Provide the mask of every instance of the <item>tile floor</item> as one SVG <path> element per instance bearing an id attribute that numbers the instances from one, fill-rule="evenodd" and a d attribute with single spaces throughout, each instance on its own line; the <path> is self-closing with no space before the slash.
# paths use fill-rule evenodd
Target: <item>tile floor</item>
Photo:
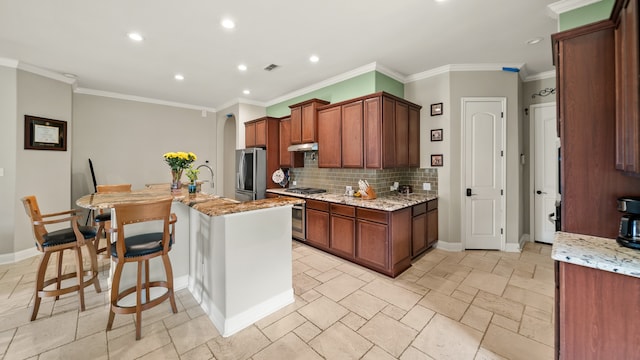
<path id="1" fill-rule="evenodd" d="M 548 245 L 528 243 L 521 254 L 487 251 L 448 252 L 436 249 L 431 250 L 413 263 L 413 267 L 394 280 L 293 241 L 293 283 L 296 299 L 294 303 L 230 337 L 222 338 L 187 289 L 177 292 L 179 314 L 172 314 L 168 302 L 143 313 L 142 340 L 135 341 L 133 316 L 117 315 L 113 331 L 105 332 L 108 310 L 107 272 L 108 262 L 101 262 L 102 293 L 96 294 L 92 287 L 86 289 L 87 310 L 79 313 L 77 297 L 70 293 L 56 302 L 44 299 L 36 321 L 29 322 L 33 299 L 34 274 L 39 257 L 0 267 L 0 358 L 8 359 L 298 359 L 553 359 L 553 266 Z"/>

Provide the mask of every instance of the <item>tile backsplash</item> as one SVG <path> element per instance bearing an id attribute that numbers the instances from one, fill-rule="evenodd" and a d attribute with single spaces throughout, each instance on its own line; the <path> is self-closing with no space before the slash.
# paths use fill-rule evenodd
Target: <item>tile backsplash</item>
<path id="1" fill-rule="evenodd" d="M 289 186 L 291 187 L 292 181 L 297 181 L 296 187 L 308 187 L 321 188 L 333 193 L 344 193 L 346 186 L 351 185 L 356 191 L 358 188 L 358 180 L 367 180 L 379 196 L 387 195 L 391 193 L 390 187 L 395 181 L 402 185 L 412 185 L 414 193 L 423 193 L 431 195 L 437 195 L 438 184 L 437 173 L 437 169 L 422 169 L 406 168 L 375 170 L 373 169 L 336 169 L 318 168 L 317 155 L 311 152 L 306 152 L 305 157 L 304 168 L 294 168 L 290 169 L 290 179 Z M 431 183 L 431 190 L 426 191 L 422 189 L 425 182 Z"/>

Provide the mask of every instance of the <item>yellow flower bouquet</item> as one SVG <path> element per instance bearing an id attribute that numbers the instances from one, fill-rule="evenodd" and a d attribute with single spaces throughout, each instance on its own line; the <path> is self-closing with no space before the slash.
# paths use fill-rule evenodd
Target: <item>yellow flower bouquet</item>
<path id="1" fill-rule="evenodd" d="M 181 188 L 180 180 L 182 176 L 182 172 L 187 168 L 197 159 L 196 155 L 192 152 L 168 152 L 163 155 L 165 162 L 170 166 L 172 173 L 172 184 L 171 186 L 172 190 L 177 190 Z"/>

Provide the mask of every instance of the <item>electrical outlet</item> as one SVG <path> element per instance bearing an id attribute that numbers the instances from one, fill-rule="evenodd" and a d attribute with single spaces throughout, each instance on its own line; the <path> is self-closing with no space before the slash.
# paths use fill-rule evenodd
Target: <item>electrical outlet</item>
<path id="1" fill-rule="evenodd" d="M 423 190 L 431 190 L 431 184 L 427 182 L 423 183 Z"/>
<path id="2" fill-rule="evenodd" d="M 292 181 L 292 185 L 295 186 L 297 185 L 297 181 L 293 180 L 295 181 Z"/>
<path id="3" fill-rule="evenodd" d="M 352 191 L 353 190 L 352 186 L 346 186 L 346 191 L 349 192 L 347 191 Z"/>
<path id="4" fill-rule="evenodd" d="M 396 188 L 395 190 L 393 186 L 390 186 L 390 191 L 392 191 L 396 190 Z"/>

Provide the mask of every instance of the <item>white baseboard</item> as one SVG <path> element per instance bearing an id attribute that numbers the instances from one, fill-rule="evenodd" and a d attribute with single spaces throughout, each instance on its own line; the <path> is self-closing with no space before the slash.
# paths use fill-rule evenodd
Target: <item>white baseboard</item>
<path id="1" fill-rule="evenodd" d="M 178 291 L 187 288 L 189 283 L 189 277 L 188 275 L 184 275 L 176 278 L 174 278 L 173 287 L 174 285 L 174 291 Z"/>
<path id="2" fill-rule="evenodd" d="M 521 252 L 524 246 L 525 242 L 529 241 L 529 234 L 523 234 L 520 239 L 518 243 L 507 243 L 505 247 L 505 251 L 508 252 Z"/>
<path id="3" fill-rule="evenodd" d="M 464 250 L 462 244 L 463 243 L 453 243 L 445 242 L 441 240 L 438 240 L 436 244 L 434 246 L 439 249 L 441 250 L 453 252 L 460 252 Z"/>
<path id="4" fill-rule="evenodd" d="M 27 249 L 23 250 L 13 253 L 4 254 L 0 254 L 0 264 L 10 264 L 16 262 L 42 254 L 34 247 Z"/>

